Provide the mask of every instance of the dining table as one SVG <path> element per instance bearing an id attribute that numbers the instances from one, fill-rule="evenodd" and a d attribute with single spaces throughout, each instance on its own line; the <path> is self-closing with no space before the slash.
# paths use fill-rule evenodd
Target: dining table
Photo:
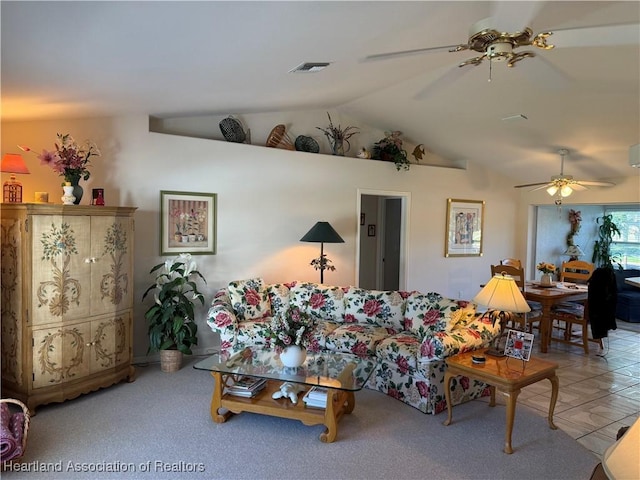
<path id="1" fill-rule="evenodd" d="M 540 353 L 546 353 L 550 344 L 552 324 L 552 310 L 554 306 L 560 303 L 571 301 L 580 302 L 587 300 L 588 293 L 588 289 L 587 285 L 578 284 L 566 282 L 554 282 L 550 285 L 545 285 L 538 282 L 529 281 L 525 283 L 524 297 L 528 300 L 540 303 L 542 307 L 542 314 L 540 320 Z"/>

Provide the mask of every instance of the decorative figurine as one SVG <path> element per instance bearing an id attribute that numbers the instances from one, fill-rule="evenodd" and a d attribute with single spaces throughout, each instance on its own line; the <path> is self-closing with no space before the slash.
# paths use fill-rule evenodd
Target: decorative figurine
<path id="1" fill-rule="evenodd" d="M 305 389 L 302 386 L 288 382 L 286 382 L 281 385 L 280 390 L 273 393 L 272 396 L 273 399 L 277 399 L 285 397 L 290 399 L 293 404 L 297 404 L 298 398 L 299 393 Z"/>

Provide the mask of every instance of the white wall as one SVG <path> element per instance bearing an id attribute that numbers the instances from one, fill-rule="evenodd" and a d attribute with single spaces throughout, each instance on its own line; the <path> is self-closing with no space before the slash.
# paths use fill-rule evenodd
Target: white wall
<path id="1" fill-rule="evenodd" d="M 397 172 L 392 163 L 296 152 L 149 132 L 147 116 L 111 118 L 2 123 L 2 153 L 16 152 L 15 144 L 27 145 L 36 150 L 52 149 L 56 133 L 70 133 L 79 141 L 89 138 L 97 143 L 103 155 L 94 162 L 91 179 L 83 184 L 86 192 L 103 187 L 107 205 L 136 206 L 134 313 L 134 356 L 144 357 L 147 347 L 146 326 L 142 317 L 148 305 L 141 302 L 141 295 L 151 282 L 150 268 L 165 259 L 159 256 L 159 190 L 210 192 L 218 194 L 217 256 L 198 256 L 199 268 L 209 283 L 204 290 L 209 303 L 215 290 L 236 279 L 260 276 L 267 282 L 300 280 L 318 281 L 318 273 L 308 263 L 319 254 L 317 245 L 298 241 L 317 220 L 330 221 L 346 243 L 327 245 L 326 249 L 337 270 L 325 273 L 325 283 L 343 285 L 355 284 L 357 213 L 357 189 L 411 192 L 411 203 L 408 257 L 407 288 L 423 291 L 436 291 L 455 298 L 472 298 L 489 275 L 489 265 L 502 257 L 522 255 L 527 242 L 521 230 L 512 227 L 519 224 L 522 207 L 518 208 L 519 193 L 511 187 L 514 182 L 472 164 L 465 170 L 413 165 L 409 172 Z M 445 258 L 444 253 L 446 198 L 486 200 L 483 257 Z M 24 200 L 32 199 L 35 191 L 48 191 L 51 202 L 60 203 L 61 179 L 32 155 L 24 154 L 31 175 L 21 177 Z M 215 338 L 204 322 L 206 307 L 198 311 L 200 352 L 212 346 Z M 82 202 L 89 204 L 89 193 Z"/>

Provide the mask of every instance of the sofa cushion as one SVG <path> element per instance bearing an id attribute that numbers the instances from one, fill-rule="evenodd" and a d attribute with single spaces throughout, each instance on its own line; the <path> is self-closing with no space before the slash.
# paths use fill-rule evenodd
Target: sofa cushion
<path id="1" fill-rule="evenodd" d="M 410 373 L 414 373 L 418 368 L 418 358 L 420 351 L 421 342 L 416 335 L 410 334 L 404 332 L 386 338 L 379 342 L 376 348 L 376 357 L 379 362 L 385 361 L 395 365 L 403 374 Z"/>
<path id="2" fill-rule="evenodd" d="M 354 287 L 350 287 L 345 296 L 345 323 L 359 323 L 391 328 L 395 332 L 403 331 L 403 319 L 405 302 L 400 292 L 394 291 L 385 291 L 367 290 Z"/>
<path id="3" fill-rule="evenodd" d="M 424 294 L 412 292 L 407 299 L 404 321 L 405 330 L 415 333 L 421 340 L 440 331 L 449 331 L 466 325 L 474 319 L 476 308 L 475 304 L 465 301 L 446 298 L 435 292 Z"/>
<path id="4" fill-rule="evenodd" d="M 268 345 L 270 340 L 269 335 L 271 331 L 270 326 L 273 317 L 262 317 L 257 319 L 246 320 L 240 323 L 237 331 L 237 335 L 236 339 L 239 344 L 246 345 Z"/>
<path id="5" fill-rule="evenodd" d="M 301 282 L 293 286 L 290 290 L 290 302 L 292 306 L 296 306 L 316 319 L 327 320 L 334 322 L 344 322 L 344 289 L 341 287 L 330 286 L 306 282 Z"/>
<path id="6" fill-rule="evenodd" d="M 229 297 L 237 318 L 241 321 L 246 320 L 259 319 L 263 317 L 271 315 L 270 301 L 262 278 L 255 278 L 254 279 L 233 281 L 228 285 Z"/>
<path id="7" fill-rule="evenodd" d="M 288 310 L 290 306 L 290 288 L 294 286 L 295 282 L 291 283 L 284 283 L 267 285 L 266 288 L 271 308 L 271 316 L 283 316 Z"/>
<path id="8" fill-rule="evenodd" d="M 374 357 L 377 344 L 390 334 L 386 328 L 371 325 L 357 324 L 341 324 L 326 337 L 326 348 L 332 351 L 350 353 L 364 357 Z"/>

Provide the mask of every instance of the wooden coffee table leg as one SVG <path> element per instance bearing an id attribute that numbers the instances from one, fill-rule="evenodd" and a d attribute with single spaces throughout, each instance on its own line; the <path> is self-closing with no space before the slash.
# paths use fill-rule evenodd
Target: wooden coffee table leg
<path id="1" fill-rule="evenodd" d="M 448 369 L 445 373 L 444 382 L 445 392 L 445 396 L 448 414 L 447 420 L 442 423 L 446 426 L 450 425 L 452 421 L 452 406 L 450 388 L 451 378 L 452 380 L 453 376 Z"/>
<path id="2" fill-rule="evenodd" d="M 352 413 L 353 410 L 355 406 L 355 397 L 354 392 L 350 391 L 346 392 L 345 391 L 346 395 L 345 408 L 344 413 L 348 414 Z"/>
<path id="3" fill-rule="evenodd" d="M 521 390 L 519 389 L 513 391 L 505 393 L 507 397 L 506 422 L 506 432 L 504 453 L 510 454 L 513 452 L 512 445 L 512 434 L 515 416 L 515 413 L 517 398 Z"/>
<path id="4" fill-rule="evenodd" d="M 550 403 L 548 417 L 548 422 L 551 429 L 557 429 L 557 427 L 553 421 L 553 417 L 559 389 L 559 380 L 556 374 L 548 379 L 551 381 L 552 389 Z"/>
<path id="5" fill-rule="evenodd" d="M 496 390 L 495 386 L 491 385 L 489 386 L 490 392 L 490 401 L 488 405 L 491 407 L 495 407 L 496 403 Z"/>
<path id="6" fill-rule="evenodd" d="M 210 411 L 213 421 L 217 423 L 221 423 L 225 422 L 227 418 L 231 415 L 231 412 L 227 412 L 226 414 L 220 414 L 219 411 L 222 405 L 221 406 L 223 391 L 223 383 L 222 374 L 219 372 L 211 372 L 211 374 L 214 379 L 214 388 L 212 396 Z"/>
<path id="7" fill-rule="evenodd" d="M 322 442 L 327 443 L 331 443 L 337 438 L 337 413 L 336 408 L 343 408 L 339 405 L 336 405 L 336 401 L 340 396 L 337 391 L 329 388 L 327 395 L 327 402 L 325 410 L 325 423 L 326 429 L 319 437 Z"/>

